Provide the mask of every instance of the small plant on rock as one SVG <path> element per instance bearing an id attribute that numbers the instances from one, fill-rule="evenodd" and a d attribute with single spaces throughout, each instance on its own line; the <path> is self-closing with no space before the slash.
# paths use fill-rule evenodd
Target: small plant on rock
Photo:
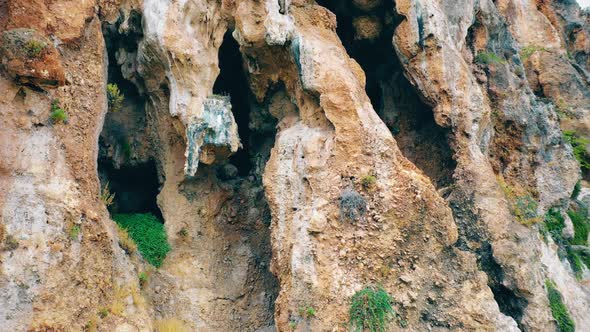
<path id="1" fill-rule="evenodd" d="M 365 190 L 369 190 L 373 188 L 377 181 L 377 179 L 375 176 L 371 175 L 366 175 L 361 178 L 361 184 Z"/>
<path id="2" fill-rule="evenodd" d="M 531 56 L 535 53 L 539 51 L 547 51 L 547 49 L 546 48 L 534 45 L 530 45 L 530 46 L 523 47 L 520 52 L 520 54 L 522 61 L 525 61 Z"/>
<path id="3" fill-rule="evenodd" d="M 356 293 L 352 298 L 351 305 L 349 313 L 350 317 L 350 323 L 352 331 L 357 332 L 367 331 L 374 332 L 385 332 L 389 320 L 395 316 L 395 312 L 392 306 L 392 300 L 390 296 L 385 290 L 380 287 L 367 287 Z"/>
<path id="4" fill-rule="evenodd" d="M 8 251 L 11 251 L 17 249 L 19 246 L 19 242 L 13 235 L 7 234 L 4 241 L 5 242 L 4 249 Z"/>
<path id="5" fill-rule="evenodd" d="M 108 104 L 109 110 L 113 112 L 117 112 L 121 110 L 123 105 L 124 97 L 117 85 L 118 84 L 111 83 L 107 84 L 107 90 Z"/>
<path id="6" fill-rule="evenodd" d="M 67 122 L 68 118 L 68 116 L 64 109 L 60 107 L 58 98 L 52 101 L 50 119 L 52 123 L 58 123 L 62 122 L 63 123 Z"/>
<path id="7" fill-rule="evenodd" d="M 184 237 L 183 238 L 188 236 L 188 232 L 186 228 L 182 227 L 184 228 L 181 228 L 177 233 L 180 237 Z"/>
<path id="8" fill-rule="evenodd" d="M 366 212 L 366 203 L 363 197 L 357 192 L 352 189 L 345 189 L 342 193 L 340 199 L 340 215 L 342 221 L 354 221 L 359 220 L 363 217 Z"/>
<path id="9" fill-rule="evenodd" d="M 69 232 L 69 236 L 72 240 L 76 240 L 78 237 L 81 231 L 81 227 L 78 225 L 72 225 L 70 228 Z"/>
<path id="10" fill-rule="evenodd" d="M 482 65 L 497 64 L 506 64 L 507 62 L 499 56 L 496 54 L 492 52 L 482 51 L 483 52 L 479 52 L 475 58 L 475 62 Z"/>
<path id="11" fill-rule="evenodd" d="M 47 46 L 48 45 L 44 42 L 34 39 L 30 39 L 25 45 L 26 50 L 29 57 L 32 58 L 36 58 L 40 56 L 43 51 Z"/>
<path id="12" fill-rule="evenodd" d="M 107 182 L 102 189 L 101 192 L 100 198 L 103 203 L 108 207 L 112 205 L 114 201 L 115 197 L 115 193 L 111 193 L 110 191 L 109 182 Z"/>
<path id="13" fill-rule="evenodd" d="M 142 272 L 138 275 L 140 286 L 143 287 L 144 287 L 148 280 L 148 274 L 146 272 Z"/>
<path id="14" fill-rule="evenodd" d="M 571 317 L 567 308 L 563 302 L 563 298 L 553 281 L 547 279 L 545 283 L 547 290 L 547 294 L 552 314 L 558 326 L 560 332 L 575 332 L 575 325 L 573 320 Z"/>
<path id="15" fill-rule="evenodd" d="M 518 222 L 524 225 L 532 225 L 542 220 L 542 218 L 537 215 L 537 210 L 538 204 L 530 194 L 524 194 L 520 195 L 515 192 L 514 188 L 507 184 L 502 177 L 498 176 L 498 182 L 508 202 L 510 211 Z"/>
<path id="16" fill-rule="evenodd" d="M 101 308 L 98 313 L 98 314 L 100 318 L 104 318 L 108 316 L 109 312 L 110 311 L 106 308 Z"/>

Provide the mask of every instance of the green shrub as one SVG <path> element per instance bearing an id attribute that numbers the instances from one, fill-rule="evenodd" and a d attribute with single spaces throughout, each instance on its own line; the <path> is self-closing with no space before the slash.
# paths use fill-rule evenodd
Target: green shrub
<path id="1" fill-rule="evenodd" d="M 565 227 L 565 221 L 561 213 L 558 209 L 551 208 L 545 215 L 544 222 L 546 231 L 550 234 L 554 241 L 559 244 L 563 242 L 563 238 L 562 234 Z"/>
<path id="2" fill-rule="evenodd" d="M 391 318 L 395 315 L 392 305 L 392 300 L 389 294 L 380 287 L 367 287 L 362 290 L 357 292 L 352 298 L 351 306 L 349 312 L 351 329 L 356 332 L 367 330 L 371 332 L 382 332 L 386 331 L 386 326 Z"/>
<path id="3" fill-rule="evenodd" d="M 124 97 L 117 85 L 109 83 L 108 85 L 107 83 L 107 90 L 108 104 L 109 110 L 113 112 L 117 112 L 121 110 L 123 105 Z"/>
<path id="4" fill-rule="evenodd" d="M 65 122 L 68 120 L 68 116 L 64 109 L 60 107 L 58 98 L 52 101 L 50 118 L 53 123 Z"/>
<path id="5" fill-rule="evenodd" d="M 575 276 L 578 280 L 582 278 L 582 274 L 584 267 L 584 263 L 581 256 L 570 247 L 566 247 L 566 250 L 567 258 L 571 266 Z"/>
<path id="6" fill-rule="evenodd" d="M 343 221 L 347 220 L 352 221 L 360 220 L 366 212 L 366 203 L 363 197 L 357 192 L 351 189 L 345 189 L 342 193 L 340 199 L 340 212 L 341 220 Z"/>
<path id="7" fill-rule="evenodd" d="M 40 56 L 43 50 L 47 47 L 47 43 L 34 39 L 30 39 L 25 45 L 26 50 L 29 57 L 34 58 L 36 58 Z"/>
<path id="8" fill-rule="evenodd" d="M 496 54 L 492 52 L 482 51 L 483 52 L 479 52 L 475 58 L 475 62 L 479 64 L 485 65 L 494 64 L 505 64 L 508 62 Z"/>
<path id="9" fill-rule="evenodd" d="M 139 251 L 146 261 L 157 267 L 161 266 L 163 261 L 170 249 L 167 239 L 164 226 L 156 217 L 149 213 L 145 214 L 117 214 L 113 216 L 113 220 L 122 228 L 126 230 L 137 245 Z"/>
<path id="10" fill-rule="evenodd" d="M 586 246 L 587 244 L 589 228 L 588 221 L 587 211 L 581 206 L 578 211 L 571 210 L 567 211 L 569 216 L 572 221 L 574 228 L 574 237 L 569 244 L 576 245 L 581 245 Z"/>
<path id="11" fill-rule="evenodd" d="M 580 180 L 578 181 L 577 181 L 574 187 L 573 191 L 571 195 L 571 199 L 577 199 L 581 191 L 581 180 Z"/>
<path id="12" fill-rule="evenodd" d="M 547 294 L 551 311 L 560 331 L 563 332 L 575 332 L 575 324 L 568 311 L 567 308 L 563 302 L 562 295 L 557 289 L 555 285 L 551 280 L 547 279 L 545 283 L 547 290 Z"/>
<path id="13" fill-rule="evenodd" d="M 576 132 L 571 130 L 563 131 L 564 140 L 570 144 L 571 144 L 575 158 L 577 159 L 580 164 L 581 168 L 586 170 L 590 170 L 590 157 L 586 150 L 586 146 L 590 143 L 589 139 L 579 136 Z"/>

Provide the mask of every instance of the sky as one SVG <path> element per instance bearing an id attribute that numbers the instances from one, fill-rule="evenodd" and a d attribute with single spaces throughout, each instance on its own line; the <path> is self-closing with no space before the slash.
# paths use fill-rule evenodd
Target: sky
<path id="1" fill-rule="evenodd" d="M 580 5 L 582 8 L 589 7 L 590 5 L 590 0 L 577 0 Z"/>

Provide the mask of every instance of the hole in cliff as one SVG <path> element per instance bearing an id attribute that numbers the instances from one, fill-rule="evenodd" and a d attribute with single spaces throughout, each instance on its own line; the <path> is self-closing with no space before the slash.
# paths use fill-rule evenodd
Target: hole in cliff
<path id="1" fill-rule="evenodd" d="M 135 55 L 138 41 L 141 37 L 141 17 L 139 13 L 131 10 L 127 23 L 127 30 L 122 34 L 119 28 L 123 21 L 121 17 L 113 24 L 104 23 L 103 30 L 108 58 L 108 84 L 115 87 L 120 91 L 121 101 L 118 107 L 109 106 L 99 139 L 98 171 L 102 189 L 108 184 L 110 193 L 115 195 L 109 210 L 113 213 L 150 213 L 162 220 L 162 214 L 157 205 L 156 198 L 159 192 L 160 183 L 148 132 L 148 121 L 145 109 L 147 99 L 140 92 L 136 84 L 142 84 L 135 72 Z"/>
<path id="2" fill-rule="evenodd" d="M 366 75 L 366 91 L 377 113 L 392 132 L 402 153 L 428 176 L 432 179 L 434 185 L 438 188 L 446 187 L 453 183 L 452 176 L 456 166 L 448 140 L 449 131 L 436 124 L 432 108 L 421 100 L 419 93 L 403 74 L 403 69 L 392 44 L 393 33 L 401 18 L 395 14 L 393 2 L 386 2 L 374 8 L 356 7 L 353 3 L 334 0 L 324 0 L 317 2 L 334 12 L 337 18 L 337 32 L 349 55 L 359 63 Z"/>
<path id="3" fill-rule="evenodd" d="M 113 203 L 109 209 L 114 213 L 151 213 L 161 219 L 163 218 L 157 205 L 156 198 L 159 192 L 159 185 L 157 172 L 155 162 L 151 160 L 146 162 L 134 165 L 125 165 L 117 169 L 110 162 L 106 161 L 101 162 L 101 167 L 102 183 L 105 184 L 108 182 L 111 193 L 115 194 Z"/>
<path id="4" fill-rule="evenodd" d="M 483 243 L 481 247 L 478 251 L 478 257 L 481 268 L 488 276 L 488 285 L 492 291 L 495 301 L 497 302 L 501 312 L 506 315 L 513 318 L 517 323 L 520 329 L 522 330 L 521 322 L 524 310 L 528 303 L 526 299 L 517 295 L 515 292 L 508 288 L 503 284 L 504 276 L 504 272 L 499 264 L 493 259 L 492 249 L 489 243 Z"/>
<path id="5" fill-rule="evenodd" d="M 251 136 L 251 131 L 249 127 L 250 108 L 249 101 L 250 90 L 248 86 L 246 75 L 244 71 L 242 58 L 238 43 L 233 38 L 230 30 L 224 36 L 222 44 L 219 51 L 219 61 L 220 73 L 213 87 L 213 94 L 230 95 L 232 107 L 232 111 L 238 127 L 238 131 L 243 147 L 230 157 L 230 163 L 236 166 L 240 176 L 245 176 L 249 174 L 252 168 L 249 149 Z"/>

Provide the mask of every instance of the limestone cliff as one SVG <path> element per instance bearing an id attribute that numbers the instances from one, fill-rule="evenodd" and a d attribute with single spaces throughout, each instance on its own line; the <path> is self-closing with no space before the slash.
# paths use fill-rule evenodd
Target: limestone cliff
<path id="1" fill-rule="evenodd" d="M 590 13 L 569 0 L 0 0 L 0 305 L 0 331 L 28 331 L 590 331 L 590 55 Z"/>

